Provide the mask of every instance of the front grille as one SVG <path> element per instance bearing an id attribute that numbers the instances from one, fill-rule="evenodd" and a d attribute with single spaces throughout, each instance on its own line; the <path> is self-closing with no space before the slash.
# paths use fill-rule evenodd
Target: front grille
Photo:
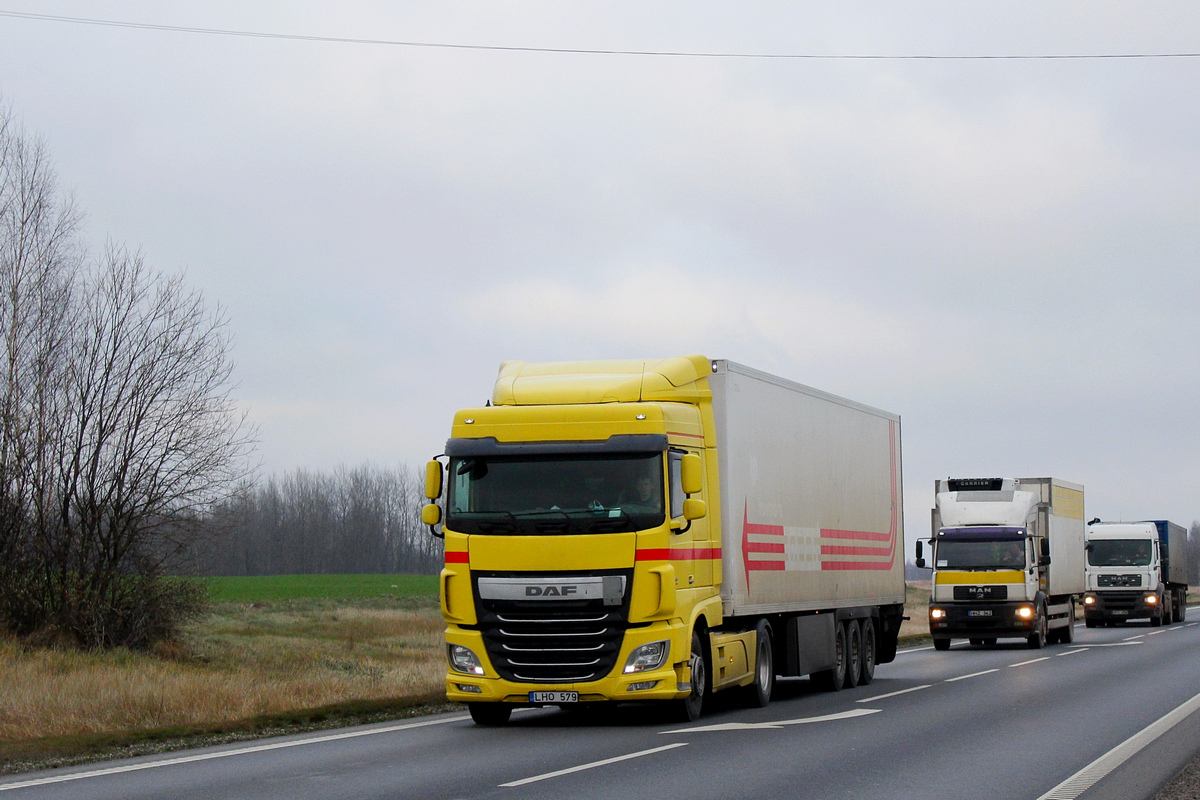
<path id="1" fill-rule="evenodd" d="M 627 624 L 632 571 L 579 573 L 474 573 L 478 623 L 491 664 L 504 679 L 526 683 L 570 683 L 591 681 L 604 677 L 614 668 Z M 603 599 L 577 600 L 540 600 L 482 599 L 478 587 L 478 577 L 530 578 L 582 576 L 625 576 L 621 605 L 606 605 Z"/>
<path id="2" fill-rule="evenodd" d="M 1139 591 L 1122 591 L 1120 592 L 1105 592 L 1103 595 L 1104 607 L 1106 611 L 1123 610 L 1127 610 L 1131 611 L 1139 606 L 1144 595 Z"/>
<path id="3" fill-rule="evenodd" d="M 955 601 L 968 600 L 987 600 L 991 601 L 1006 600 L 1008 588 L 1006 585 L 988 585 L 978 586 L 956 585 L 953 590 L 953 597 Z"/>
<path id="4" fill-rule="evenodd" d="M 1123 574 L 1119 575 L 1109 574 L 1102 574 L 1097 576 L 1097 587 L 1140 587 L 1142 584 L 1142 575 L 1138 574 Z"/>

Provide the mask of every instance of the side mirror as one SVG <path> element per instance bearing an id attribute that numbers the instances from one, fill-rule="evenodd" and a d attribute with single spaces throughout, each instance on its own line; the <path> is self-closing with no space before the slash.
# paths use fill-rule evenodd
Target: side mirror
<path id="1" fill-rule="evenodd" d="M 915 560 L 915 566 L 922 569 L 926 568 L 926 563 L 924 557 L 918 556 Z"/>
<path id="2" fill-rule="evenodd" d="M 701 458 L 694 454 L 685 454 L 681 460 L 681 481 L 683 492 L 688 495 L 700 493 L 702 489 L 702 471 L 703 467 Z"/>
<path id="3" fill-rule="evenodd" d="M 431 460 L 426 464 L 425 485 L 425 497 L 432 500 L 440 497 L 442 492 L 442 465 L 436 460 Z M 436 524 L 436 522 L 427 524 Z"/>
<path id="4" fill-rule="evenodd" d="M 431 503 L 426 505 L 422 508 L 421 517 L 422 523 L 431 527 L 437 525 L 441 520 L 441 507 L 435 504 Z"/>
<path id="5" fill-rule="evenodd" d="M 707 512 L 705 501 L 692 498 L 686 498 L 683 504 L 683 515 L 685 519 L 689 521 L 704 518 Z"/>
<path id="6" fill-rule="evenodd" d="M 1049 565 L 1051 562 L 1051 557 L 1050 553 L 1049 540 L 1045 538 L 1041 539 L 1040 555 L 1039 562 L 1043 565 Z"/>
<path id="7" fill-rule="evenodd" d="M 921 562 L 923 562 L 923 544 L 922 540 L 917 540 L 915 547 L 915 553 L 917 561 L 918 566 L 922 566 Z"/>

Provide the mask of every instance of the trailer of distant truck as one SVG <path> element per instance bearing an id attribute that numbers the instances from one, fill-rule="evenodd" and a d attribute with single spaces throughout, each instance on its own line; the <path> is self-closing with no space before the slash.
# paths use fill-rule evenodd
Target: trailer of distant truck
<path id="1" fill-rule="evenodd" d="M 695 719 L 710 692 L 736 690 L 753 706 L 768 703 L 776 675 L 807 675 L 831 690 L 871 682 L 876 664 L 893 660 L 905 602 L 899 417 L 724 360 L 690 356 L 662 360 L 502 364 L 489 404 L 457 412 L 443 456 L 427 465 L 426 495 L 425 522 L 444 539 L 445 565 L 440 578 L 448 662 L 447 699 L 466 703 L 477 724 L 504 724 L 514 707 L 617 701 L 669 702 L 684 718 Z"/>
<path id="2" fill-rule="evenodd" d="M 929 608 L 929 626 L 935 649 L 948 650 L 953 639 L 967 639 L 972 645 L 991 645 L 1000 638 L 1023 637 L 1031 648 L 1040 648 L 1048 642 L 1072 642 L 1074 634 L 1075 599 L 1085 591 L 1083 487 L 1053 478 L 954 478 L 936 481 L 931 537 L 932 587 Z M 924 567 L 923 542 L 917 542 L 917 565 Z"/>

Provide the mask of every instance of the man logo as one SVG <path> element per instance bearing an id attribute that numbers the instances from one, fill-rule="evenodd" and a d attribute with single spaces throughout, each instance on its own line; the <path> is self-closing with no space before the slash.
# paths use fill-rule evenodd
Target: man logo
<path id="1" fill-rule="evenodd" d="M 550 585 L 548 586 L 525 586 L 525 593 L 526 597 L 568 597 L 572 595 L 577 595 L 579 590 L 578 586 L 572 585 L 555 586 Z"/>

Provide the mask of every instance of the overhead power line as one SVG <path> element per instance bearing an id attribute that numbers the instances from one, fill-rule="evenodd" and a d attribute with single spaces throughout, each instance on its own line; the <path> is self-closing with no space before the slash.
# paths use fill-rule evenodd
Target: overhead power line
<path id="1" fill-rule="evenodd" d="M 1200 53 L 1183 52 L 1171 53 L 1032 54 L 937 55 L 931 54 L 842 54 L 721 52 L 566 48 L 391 40 L 294 34 L 145 23 L 0 10 L 0 17 L 128 29 L 310 42 L 398 47 L 559 54 L 645 56 L 726 59 L 931 60 L 1039 60 L 1153 59 L 1198 58 Z"/>

